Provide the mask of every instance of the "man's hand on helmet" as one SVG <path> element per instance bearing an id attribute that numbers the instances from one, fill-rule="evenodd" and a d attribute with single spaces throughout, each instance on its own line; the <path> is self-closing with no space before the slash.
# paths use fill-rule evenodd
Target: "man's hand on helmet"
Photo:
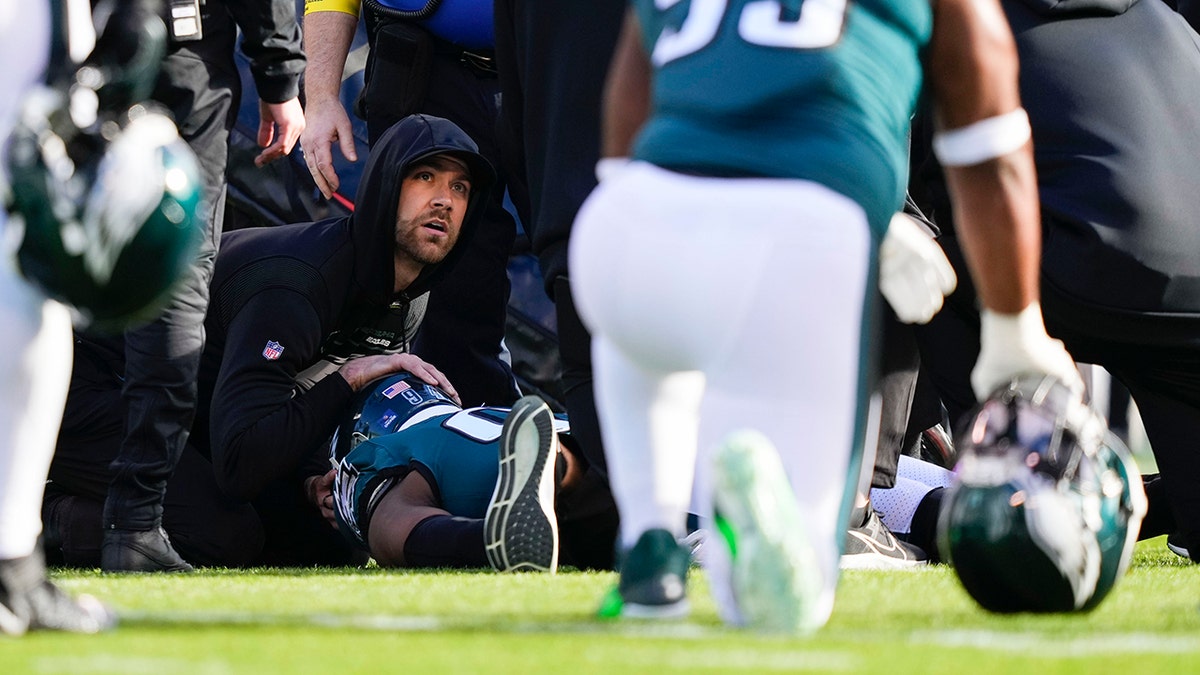
<path id="1" fill-rule="evenodd" d="M 455 402 L 461 404 L 461 400 L 456 391 L 442 372 L 413 354 L 405 353 L 364 356 L 349 360 L 339 368 L 339 372 L 355 392 L 377 379 L 399 371 L 407 371 L 420 378 L 428 384 L 437 386 L 451 396 Z"/>

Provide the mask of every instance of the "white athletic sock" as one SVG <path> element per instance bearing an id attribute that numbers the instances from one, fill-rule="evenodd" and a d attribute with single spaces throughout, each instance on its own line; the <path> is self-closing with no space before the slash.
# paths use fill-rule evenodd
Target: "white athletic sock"
<path id="1" fill-rule="evenodd" d="M 953 473 L 937 465 L 907 456 L 901 456 L 898 465 L 895 486 L 889 489 L 872 488 L 870 492 L 871 501 L 885 526 L 895 534 L 906 534 L 911 532 L 912 519 L 920 503 L 929 492 L 937 488 L 949 486 Z"/>

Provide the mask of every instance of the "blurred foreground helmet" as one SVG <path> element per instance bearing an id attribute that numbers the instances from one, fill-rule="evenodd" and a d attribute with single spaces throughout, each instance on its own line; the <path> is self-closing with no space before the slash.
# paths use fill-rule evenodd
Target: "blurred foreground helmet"
<path id="1" fill-rule="evenodd" d="M 5 158 L 11 186 L 7 200 L 19 267 L 23 275 L 52 297 L 75 307 L 83 323 L 102 330 L 117 330 L 153 319 L 168 299 L 173 286 L 194 259 L 202 233 L 196 215 L 201 199 L 201 180 L 195 156 L 179 136 L 171 118 L 141 103 L 110 119 L 80 121 L 80 108 L 88 108 L 88 101 L 77 100 L 88 91 L 77 87 L 69 94 L 60 88 L 44 87 L 32 92 L 24 101 Z"/>
<path id="2" fill-rule="evenodd" d="M 435 406 L 458 406 L 449 395 L 437 386 L 427 384 L 417 376 L 407 372 L 400 372 L 377 379 L 358 392 L 349 407 L 347 413 L 335 431 L 330 443 L 331 460 L 336 464 L 361 442 L 398 431 L 402 425 L 421 412 Z"/>
<path id="3" fill-rule="evenodd" d="M 996 612 L 1066 612 L 1091 610 L 1107 595 L 1128 565 L 1147 503 L 1139 474 L 1124 444 L 1108 430 L 1104 420 L 1066 387 L 1052 378 L 1021 377 L 993 393 L 968 419 L 957 441 L 959 454 L 955 481 L 944 499 L 938 530 L 941 557 L 951 563 L 967 592 L 984 608 Z"/>

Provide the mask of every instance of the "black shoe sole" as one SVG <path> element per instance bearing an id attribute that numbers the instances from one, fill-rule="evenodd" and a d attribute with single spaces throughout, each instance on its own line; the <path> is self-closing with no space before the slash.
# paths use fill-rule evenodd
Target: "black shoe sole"
<path id="1" fill-rule="evenodd" d="M 504 423 L 499 444 L 499 477 L 485 519 L 485 549 L 490 565 L 498 571 L 556 571 L 558 559 L 558 531 L 553 506 L 554 450 L 556 446 L 552 412 L 538 397 L 524 397 L 516 403 Z M 536 434 L 536 446 L 530 449 L 521 434 L 531 424 Z"/>

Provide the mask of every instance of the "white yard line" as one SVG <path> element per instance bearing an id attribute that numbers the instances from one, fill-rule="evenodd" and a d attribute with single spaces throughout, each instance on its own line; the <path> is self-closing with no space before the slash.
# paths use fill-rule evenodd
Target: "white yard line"
<path id="1" fill-rule="evenodd" d="M 912 634 L 909 639 L 911 643 L 936 645 L 946 647 L 964 647 L 1034 655 L 1045 658 L 1069 658 L 1092 657 L 1101 654 L 1177 654 L 1200 653 L 1200 637 L 1163 635 L 1151 633 L 1105 633 L 1072 638 L 1038 633 L 977 630 L 923 631 Z"/>
<path id="2" fill-rule="evenodd" d="M 761 648 L 743 648 L 723 649 L 661 646 L 630 648 L 623 646 L 617 651 L 593 647 L 586 650 L 583 655 L 585 661 L 610 667 L 616 665 L 639 666 L 661 666 L 667 668 L 685 668 L 698 671 L 751 671 L 755 672 L 774 671 L 796 672 L 800 671 L 837 672 L 856 670 L 863 666 L 853 653 L 827 650 L 798 650 L 772 651 Z"/>
<path id="3" fill-rule="evenodd" d="M 211 659 L 201 661 L 173 658 L 144 657 L 115 654 L 94 654 L 85 656 L 51 656 L 35 658 L 32 662 L 33 672 L 42 675 L 68 674 L 89 675 L 109 674 L 118 675 L 160 675 L 167 673 L 174 675 L 227 675 L 235 671 L 228 663 Z"/>

